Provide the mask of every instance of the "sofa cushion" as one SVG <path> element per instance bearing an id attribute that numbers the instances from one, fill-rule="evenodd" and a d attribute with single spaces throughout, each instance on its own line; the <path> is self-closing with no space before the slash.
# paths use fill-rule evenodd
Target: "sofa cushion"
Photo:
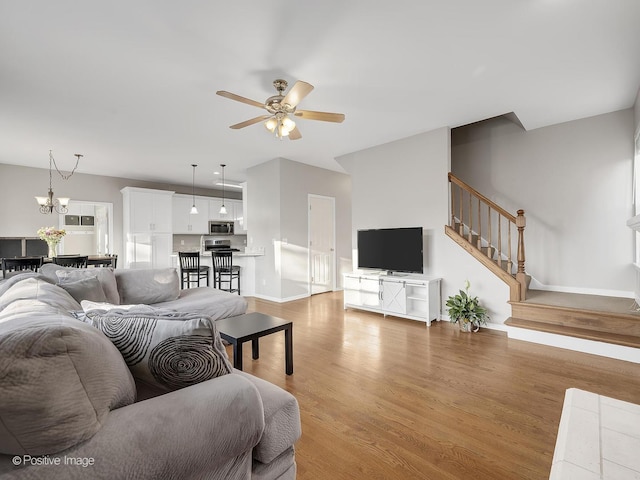
<path id="1" fill-rule="evenodd" d="M 259 443 L 254 449 L 253 458 L 266 465 L 283 453 L 295 443 L 301 435 L 301 427 L 299 406 L 297 400 L 292 394 L 273 384 L 261 379 L 238 370 L 233 371 L 251 381 L 257 388 L 262 399 L 265 419 L 265 428 Z"/>
<path id="2" fill-rule="evenodd" d="M 0 312 L 12 303 L 19 300 L 28 300 L 34 303 L 43 303 L 54 307 L 61 312 L 64 312 L 81 309 L 80 304 L 68 293 L 63 289 L 44 280 L 36 276 L 33 276 L 17 282 L 7 289 L 0 297 Z M 11 278 L 6 282 L 11 282 L 15 279 Z"/>
<path id="3" fill-rule="evenodd" d="M 116 270 L 115 274 L 120 298 L 120 303 L 127 304 L 152 304 L 174 300 L 178 298 L 180 292 L 179 279 L 176 269 L 172 268 L 167 268 L 163 269 L 134 269 Z"/>
<path id="4" fill-rule="evenodd" d="M 55 283 L 62 283 L 73 282 L 90 277 L 96 277 L 100 283 L 108 302 L 115 304 L 121 304 L 114 269 L 109 267 L 101 268 L 82 268 L 66 267 L 54 264 L 46 264 L 41 267 L 41 273 L 49 278 Z"/>
<path id="5" fill-rule="evenodd" d="M 102 426 L 110 410 L 133 403 L 135 399 L 135 384 L 119 352 L 103 334 L 93 328 L 57 311 L 55 307 L 40 303 L 32 307 L 25 301 L 17 301 L 10 315 L 6 311 L 0 314 L 0 453 L 15 455 L 41 455 L 59 452 L 91 438 Z"/>
<path id="6" fill-rule="evenodd" d="M 177 299 L 160 303 L 155 303 L 155 307 L 183 312 L 196 313 L 210 317 L 216 320 L 227 317 L 240 315 L 245 313 L 248 305 L 244 297 L 224 291 L 207 287 L 201 287 L 181 290 Z"/>
<path id="7" fill-rule="evenodd" d="M 91 310 L 85 312 L 86 320 L 105 334 L 120 351 L 135 378 L 167 391 L 174 390 L 230 373 L 232 368 L 225 349 L 213 320 L 204 316 L 157 309 L 140 305 L 129 310 L 117 309 L 107 311 Z"/>
<path id="8" fill-rule="evenodd" d="M 18 275 L 13 275 L 4 279 L 0 280 L 0 297 L 10 288 L 17 283 L 28 278 L 34 278 L 43 280 L 49 283 L 54 284 L 58 282 L 53 281 L 40 273 L 30 271 L 22 271 L 18 272 L 17 271 Z"/>
<path id="9" fill-rule="evenodd" d="M 70 294 L 76 301 L 81 302 L 87 300 L 97 302 L 106 302 L 106 297 L 103 289 L 97 277 L 91 276 L 78 280 L 69 282 L 59 283 L 58 285 Z"/>

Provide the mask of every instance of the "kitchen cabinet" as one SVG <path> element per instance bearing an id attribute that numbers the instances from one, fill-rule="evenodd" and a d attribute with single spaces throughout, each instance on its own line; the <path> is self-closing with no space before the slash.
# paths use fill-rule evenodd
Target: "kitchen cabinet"
<path id="1" fill-rule="evenodd" d="M 233 200 L 225 199 L 224 202 L 227 212 L 227 214 L 220 214 L 219 212 L 222 205 L 222 198 L 209 198 L 209 220 L 234 220 L 234 214 L 235 216 L 234 207 L 235 205 Z"/>
<path id="2" fill-rule="evenodd" d="M 222 198 L 209 198 L 209 220 L 226 220 L 239 221 L 244 218 L 243 207 L 243 201 L 236 199 L 225 199 L 224 203 L 227 211 L 227 215 L 220 214 L 219 211 L 222 205 Z"/>
<path id="3" fill-rule="evenodd" d="M 194 197 L 190 195 L 174 194 L 172 202 L 173 228 L 173 234 L 208 234 L 209 206 L 209 198 L 195 196 L 195 205 L 198 210 L 198 214 L 191 214 L 190 211 L 194 202 Z"/>
<path id="4" fill-rule="evenodd" d="M 125 262 L 125 268 L 135 268 L 139 269 L 162 268 L 171 267 L 171 254 L 173 242 L 172 234 L 130 233 L 126 235 Z"/>
<path id="5" fill-rule="evenodd" d="M 121 190 L 123 194 L 123 212 L 125 219 L 125 225 L 129 231 L 136 232 L 145 232 L 172 233 L 172 197 L 175 192 L 140 188 L 126 187 Z"/>
<path id="6" fill-rule="evenodd" d="M 123 197 L 123 222 L 124 254 L 123 264 L 125 268 L 161 268 L 170 266 L 171 262 L 170 257 L 173 243 L 172 232 L 173 225 L 172 218 L 172 197 L 175 192 L 131 187 L 126 187 L 121 190 Z"/>

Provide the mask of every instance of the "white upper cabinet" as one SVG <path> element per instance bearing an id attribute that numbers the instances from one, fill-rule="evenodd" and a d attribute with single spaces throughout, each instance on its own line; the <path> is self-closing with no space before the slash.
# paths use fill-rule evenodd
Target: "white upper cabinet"
<path id="1" fill-rule="evenodd" d="M 130 232 L 172 233 L 172 202 L 173 192 L 138 188 L 126 187 L 122 189 L 123 196 L 124 218 L 126 226 Z"/>
<path id="2" fill-rule="evenodd" d="M 209 220 L 234 220 L 234 214 L 235 216 L 234 207 L 235 207 L 234 200 L 226 199 L 223 201 L 227 211 L 227 214 L 220 214 L 219 212 L 222 205 L 222 198 L 209 198 Z"/>
<path id="3" fill-rule="evenodd" d="M 189 195 L 175 194 L 173 197 L 173 234 L 208 234 L 209 206 L 209 198 L 195 196 L 195 203 L 198 213 L 194 215 L 190 213 L 194 201 L 193 196 Z"/>

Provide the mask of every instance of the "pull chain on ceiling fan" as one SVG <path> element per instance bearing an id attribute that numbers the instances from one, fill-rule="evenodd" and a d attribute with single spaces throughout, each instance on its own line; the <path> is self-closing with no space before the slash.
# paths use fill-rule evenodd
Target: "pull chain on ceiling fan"
<path id="1" fill-rule="evenodd" d="M 305 119 L 339 123 L 344 122 L 345 114 L 304 110 L 297 110 L 297 105 L 315 88 L 310 84 L 303 81 L 297 81 L 285 96 L 284 93 L 288 85 L 287 81 L 280 79 L 276 79 L 273 84 L 278 94 L 270 97 L 263 103 L 258 102 L 226 91 L 216 91 L 217 94 L 226 98 L 267 110 L 270 115 L 262 115 L 246 121 L 230 126 L 231 129 L 240 129 L 263 121 L 266 128 L 281 139 L 286 136 L 291 140 L 296 140 L 302 137 L 300 132 L 295 123 L 289 116 L 293 115 Z"/>

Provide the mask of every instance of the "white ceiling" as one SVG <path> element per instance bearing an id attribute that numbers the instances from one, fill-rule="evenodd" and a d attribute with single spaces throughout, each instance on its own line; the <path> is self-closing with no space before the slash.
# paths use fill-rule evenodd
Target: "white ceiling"
<path id="1" fill-rule="evenodd" d="M 47 168 L 49 148 L 63 171 L 73 168 L 75 152 L 84 154 L 79 172 L 191 185 L 191 163 L 198 163 L 197 185 L 210 188 L 218 164 L 227 163 L 226 177 L 243 181 L 248 167 L 279 157 L 341 171 L 334 157 L 445 126 L 459 126 L 513 111 L 527 130 L 631 107 L 640 84 L 640 0 L 352 0 L 239 0 L 235 1 L 113 0 L 98 2 L 82 0 L 9 0 L 0 2 L 0 163 Z M 259 124 L 233 131 L 227 126 L 261 115 L 265 111 L 215 95 L 216 90 L 226 90 L 261 102 L 275 93 L 271 82 L 277 78 L 305 80 L 316 87 L 298 108 L 345 113 L 347 119 L 341 124 L 296 119 L 303 139 L 278 141 Z"/>

